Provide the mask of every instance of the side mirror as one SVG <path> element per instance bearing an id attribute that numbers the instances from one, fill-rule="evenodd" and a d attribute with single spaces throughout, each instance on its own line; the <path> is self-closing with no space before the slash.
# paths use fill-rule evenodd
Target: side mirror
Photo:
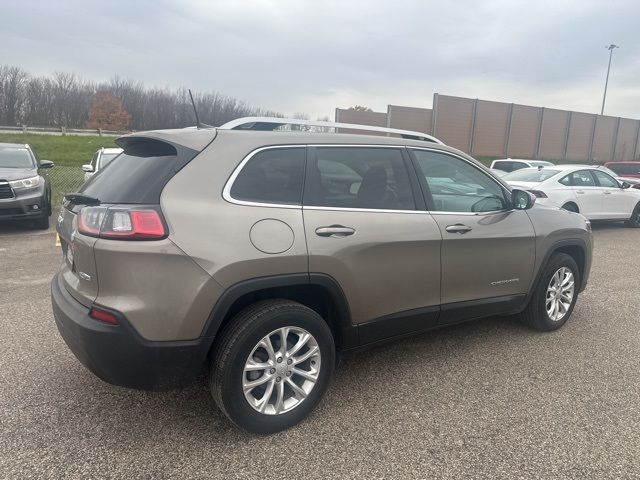
<path id="1" fill-rule="evenodd" d="M 631 187 L 631 184 L 625 181 L 623 181 L 621 185 L 622 190 L 623 189 L 627 189 Z"/>
<path id="2" fill-rule="evenodd" d="M 49 169 L 55 166 L 55 165 L 52 161 L 46 160 L 40 160 L 39 164 L 39 168 L 42 169 Z"/>
<path id="3" fill-rule="evenodd" d="M 94 171 L 93 166 L 90 164 L 85 164 L 83 165 L 82 166 L 82 170 L 89 173 Z"/>
<path id="4" fill-rule="evenodd" d="M 536 197 L 532 194 L 524 190 L 517 189 L 513 189 L 511 193 L 511 202 L 514 209 L 521 210 L 526 210 L 532 208 L 535 202 Z"/>

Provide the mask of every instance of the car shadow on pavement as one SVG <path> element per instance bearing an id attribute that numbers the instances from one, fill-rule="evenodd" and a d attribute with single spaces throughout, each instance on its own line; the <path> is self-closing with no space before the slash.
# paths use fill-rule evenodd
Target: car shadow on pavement
<path id="1" fill-rule="evenodd" d="M 193 440 L 194 436 L 208 442 L 241 441 L 257 437 L 241 431 L 231 424 L 217 407 L 210 393 L 206 378 L 202 377 L 186 388 L 174 390 L 153 392 L 127 389 L 106 384 L 88 371 L 70 353 L 58 359 L 47 377 L 51 383 L 50 390 L 62 396 L 53 402 L 59 410 L 57 416 L 65 419 L 66 428 L 72 427 L 77 435 L 84 436 L 98 425 L 100 430 L 108 430 L 121 442 L 132 445 L 181 438 Z M 393 377 L 398 378 L 398 374 L 383 374 L 379 365 L 387 365 L 406 376 L 408 382 L 411 377 L 417 376 L 423 379 L 422 389 L 435 403 L 442 394 L 437 388 L 437 382 L 430 383 L 431 376 L 463 360 L 470 350 L 484 347 L 483 343 L 507 344 L 518 338 L 525 339 L 535 333 L 509 318 L 494 317 L 470 323 L 453 326 L 390 342 L 365 350 L 343 354 L 337 366 L 332 384 L 324 400 L 306 421 L 293 429 L 301 432 L 309 428 L 324 428 L 324 422 L 341 422 L 375 408 L 386 408 L 379 401 L 380 392 L 385 392 L 391 406 L 395 398 L 409 393 L 401 386 L 389 380 Z M 60 385 L 65 385 L 64 389 L 55 388 Z"/>
<path id="2" fill-rule="evenodd" d="M 43 234 L 55 232 L 55 221 L 57 217 L 57 212 L 54 211 L 49 218 L 49 228 L 46 230 L 35 228 L 34 222 L 30 220 L 12 220 L 0 222 L 0 236 L 7 235 L 20 235 L 24 234 L 28 235 L 35 234 Z"/>

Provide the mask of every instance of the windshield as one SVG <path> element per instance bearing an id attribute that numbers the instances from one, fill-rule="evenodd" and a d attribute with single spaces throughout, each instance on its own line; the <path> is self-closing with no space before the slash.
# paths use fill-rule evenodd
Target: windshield
<path id="1" fill-rule="evenodd" d="M 546 180 L 559 173 L 559 170 L 549 169 L 545 168 L 541 169 L 524 169 L 515 171 L 507 174 L 502 177 L 506 182 L 513 181 L 530 182 L 534 182 L 538 183 Z"/>
<path id="2" fill-rule="evenodd" d="M 28 150 L 24 148 L 0 148 L 0 168 L 34 168 L 35 166 L 32 158 Z"/>
<path id="3" fill-rule="evenodd" d="M 103 154 L 100 158 L 100 168 L 103 168 L 108 164 L 116 157 L 121 153 L 109 153 L 107 154 Z"/>

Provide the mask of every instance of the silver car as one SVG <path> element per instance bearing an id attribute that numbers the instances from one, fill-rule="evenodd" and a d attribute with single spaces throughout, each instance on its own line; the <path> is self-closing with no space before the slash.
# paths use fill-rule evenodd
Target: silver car
<path id="1" fill-rule="evenodd" d="M 375 131 L 386 136 L 274 131 L 287 124 L 309 124 L 338 129 L 346 125 L 275 118 L 247 118 L 216 128 L 152 131 L 127 135 L 117 139 L 124 152 L 109 165 L 109 175 L 95 175 L 79 192 L 67 195 L 56 226 L 62 243 L 62 264 L 52 283 L 53 308 L 58 329 L 71 350 L 85 366 L 106 382 L 136 388 L 162 388 L 182 383 L 208 371 L 211 392 L 219 407 L 237 426 L 256 433 L 273 433 L 297 424 L 313 410 L 329 386 L 337 353 L 436 328 L 493 315 L 514 315 L 533 328 L 544 331 L 560 328 L 570 317 L 580 292 L 585 288 L 591 265 L 592 239 L 589 221 L 577 213 L 535 205 L 534 195 L 508 186 L 469 156 L 423 133 L 348 124 L 349 130 Z"/>

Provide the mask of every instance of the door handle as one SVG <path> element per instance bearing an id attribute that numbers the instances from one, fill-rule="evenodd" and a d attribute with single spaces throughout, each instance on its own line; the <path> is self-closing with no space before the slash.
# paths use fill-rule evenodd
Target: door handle
<path id="1" fill-rule="evenodd" d="M 343 237 L 353 235 L 356 230 L 350 227 L 346 227 L 341 225 L 330 225 L 332 226 L 319 227 L 314 231 L 318 236 L 327 237 Z"/>
<path id="2" fill-rule="evenodd" d="M 602 192 L 606 195 L 611 195 L 612 192 L 608 191 L 607 191 Z"/>
<path id="3" fill-rule="evenodd" d="M 450 225 L 445 227 L 445 230 L 450 233 L 456 233 L 463 234 L 468 232 L 472 230 L 472 228 L 466 225 L 460 224 L 453 224 L 455 225 Z"/>
<path id="4" fill-rule="evenodd" d="M 586 192 L 582 191 L 576 191 L 577 194 L 583 194 Z"/>

